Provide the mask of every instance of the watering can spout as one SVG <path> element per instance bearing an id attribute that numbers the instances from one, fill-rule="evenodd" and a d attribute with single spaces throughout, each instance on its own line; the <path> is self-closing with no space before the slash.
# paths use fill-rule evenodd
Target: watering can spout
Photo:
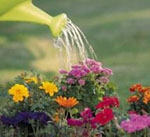
<path id="1" fill-rule="evenodd" d="M 66 14 L 61 14 L 55 17 L 53 17 L 49 15 L 40 9 L 33 5 L 31 0 L 10 0 L 12 1 L 6 0 L 0 0 L 0 21 L 13 21 L 30 22 L 42 24 L 49 26 L 50 29 L 53 35 L 54 36 L 56 37 L 60 35 L 63 29 L 67 23 L 67 18 Z M 7 7 L 7 9 L 2 7 L 1 4 L 5 4 L 6 5 L 2 5 Z M 13 2 L 12 4 L 10 3 L 11 1 Z"/>

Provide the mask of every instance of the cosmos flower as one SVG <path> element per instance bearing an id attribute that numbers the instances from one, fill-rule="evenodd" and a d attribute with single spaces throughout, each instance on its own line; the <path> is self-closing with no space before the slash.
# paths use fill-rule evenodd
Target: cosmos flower
<path id="1" fill-rule="evenodd" d="M 73 107 L 79 103 L 76 98 L 72 97 L 71 97 L 67 99 L 66 97 L 58 96 L 57 97 L 55 100 L 59 105 L 65 107 L 65 108 L 69 108 Z"/>
<path id="2" fill-rule="evenodd" d="M 56 91 L 57 94 L 58 90 L 57 86 L 53 83 L 48 82 L 44 82 L 41 84 L 43 85 L 38 88 L 46 90 L 45 91 L 45 93 L 49 93 L 50 96 L 53 96 Z"/>
<path id="3" fill-rule="evenodd" d="M 29 97 L 29 93 L 28 88 L 21 84 L 16 84 L 8 90 L 8 93 L 13 96 L 13 101 L 16 102 L 22 101 L 25 99 L 23 98 L 28 98 Z"/>

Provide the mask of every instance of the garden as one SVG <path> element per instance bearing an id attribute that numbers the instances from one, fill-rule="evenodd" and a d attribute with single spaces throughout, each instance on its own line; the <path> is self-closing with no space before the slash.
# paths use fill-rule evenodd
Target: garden
<path id="1" fill-rule="evenodd" d="M 128 1 L 124 2 L 110 0 L 110 2 L 94 0 L 80 1 L 81 0 L 73 1 L 47 1 L 43 2 L 42 0 L 36 1 L 24 0 L 14 0 L 12 3 L 5 0 L 0 0 L 0 48 L 0 58 L 1 62 L 0 67 L 0 128 L 0 136 L 3 137 L 150 137 L 150 100 L 149 69 L 150 65 L 149 60 L 149 39 L 148 37 L 150 32 L 148 28 L 149 24 L 149 15 L 148 4 L 150 4 L 148 0 L 141 1 L 137 0 L 132 2 Z M 46 13 L 52 13 L 56 17 Z M 79 28 L 76 24 L 81 24 Z M 65 13 L 59 14 L 61 12 Z"/>

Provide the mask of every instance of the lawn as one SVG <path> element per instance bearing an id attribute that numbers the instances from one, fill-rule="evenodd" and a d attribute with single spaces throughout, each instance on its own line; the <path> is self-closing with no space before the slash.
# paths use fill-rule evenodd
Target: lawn
<path id="1" fill-rule="evenodd" d="M 150 64 L 149 60 L 150 56 L 150 12 L 149 8 L 150 2 L 149 0 L 127 0 L 123 1 L 119 0 L 108 0 L 110 1 L 102 0 L 55 0 L 34 0 L 34 3 L 52 15 L 56 15 L 63 12 L 67 14 L 69 18 L 81 28 L 87 37 L 89 41 L 93 46 L 95 50 L 99 60 L 106 66 L 111 68 L 114 72 L 113 80 L 118 86 L 118 93 L 121 97 L 121 101 L 125 104 L 125 99 L 128 95 L 128 89 L 132 84 L 137 83 L 141 83 L 144 85 L 148 85 L 150 82 L 150 70 L 149 72 Z M 47 27 L 35 24 L 19 23 L 8 23 L 0 22 L 0 49 L 0 83 L 5 83 L 5 82 L 13 79 L 13 77 L 23 71 L 27 71 L 34 70 L 38 72 L 41 72 L 43 76 L 48 77 L 54 75 L 57 71 L 59 67 L 59 63 L 58 52 L 52 44 L 52 38 Z"/>

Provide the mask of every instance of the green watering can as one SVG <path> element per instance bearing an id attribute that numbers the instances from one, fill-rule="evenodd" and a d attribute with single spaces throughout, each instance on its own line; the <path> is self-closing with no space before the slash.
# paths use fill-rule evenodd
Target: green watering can
<path id="1" fill-rule="evenodd" d="M 54 36 L 56 37 L 60 35 L 63 29 L 67 23 L 67 18 L 66 14 L 61 14 L 55 17 L 53 17 L 49 15 L 32 4 L 32 0 L 0 0 L 0 21 L 15 21 L 30 22 L 37 23 L 41 24 L 48 25 L 53 35 Z"/>

